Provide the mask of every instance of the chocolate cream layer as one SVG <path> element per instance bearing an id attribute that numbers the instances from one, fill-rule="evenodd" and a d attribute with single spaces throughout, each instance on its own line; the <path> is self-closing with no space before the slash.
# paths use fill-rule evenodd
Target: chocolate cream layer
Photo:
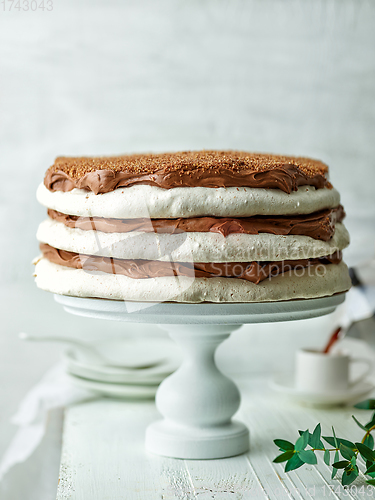
<path id="1" fill-rule="evenodd" d="M 243 279 L 257 284 L 266 279 L 294 269 L 299 270 L 315 265 L 339 264 L 343 258 L 340 251 L 332 255 L 314 259 L 305 259 L 269 262 L 209 263 L 186 263 L 143 260 L 128 260 L 104 257 L 85 255 L 58 249 L 42 243 L 40 247 L 43 257 L 54 263 L 62 266 L 80 269 L 90 272 L 103 272 L 109 274 L 119 274 L 135 279 L 143 279 L 170 276 L 185 276 L 199 278 L 208 278 L 221 277 Z"/>
<path id="2" fill-rule="evenodd" d="M 185 232 L 206 232 L 221 233 L 224 237 L 234 233 L 256 234 L 263 233 L 269 233 L 277 235 L 303 235 L 325 241 L 330 240 L 335 232 L 335 225 L 343 220 L 346 215 L 341 205 L 334 209 L 330 209 L 306 215 L 286 216 L 262 216 L 243 218 L 194 217 L 190 218 L 166 219 L 120 219 L 93 217 L 81 217 L 64 214 L 48 208 L 48 214 L 50 218 L 62 223 L 66 226 L 72 228 L 78 228 L 82 230 L 94 230 L 109 233 L 123 233 L 135 231 L 177 234 Z"/>
<path id="3" fill-rule="evenodd" d="M 306 185 L 313 186 L 318 189 L 331 185 L 323 175 L 318 174 L 310 177 L 303 173 L 298 167 L 286 165 L 281 168 L 261 172 L 235 171 L 219 168 L 212 171 L 198 168 L 188 172 L 179 172 L 173 171 L 169 173 L 162 171 L 157 171 L 151 174 L 137 174 L 130 172 L 116 172 L 109 170 L 98 170 L 88 173 L 77 179 L 72 178 L 66 173 L 60 170 L 48 170 L 44 180 L 45 186 L 51 191 L 70 191 L 75 188 L 92 191 L 96 194 L 106 193 L 122 187 L 128 187 L 139 184 L 151 185 L 166 189 L 181 187 L 206 187 L 210 188 L 243 187 L 279 189 L 287 193 L 297 190 L 299 186 Z"/>

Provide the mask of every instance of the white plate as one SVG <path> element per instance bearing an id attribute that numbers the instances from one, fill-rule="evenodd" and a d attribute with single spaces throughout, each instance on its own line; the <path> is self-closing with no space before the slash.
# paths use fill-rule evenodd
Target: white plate
<path id="1" fill-rule="evenodd" d="M 151 399 L 155 397 L 157 386 L 147 386 L 135 385 L 115 384 L 103 383 L 85 379 L 68 374 L 69 378 L 73 384 L 80 388 L 92 391 L 100 395 L 109 397 L 129 399 Z"/>
<path id="2" fill-rule="evenodd" d="M 150 368 L 134 369 L 126 369 L 90 363 L 82 355 L 78 350 L 69 348 L 64 354 L 64 360 L 67 372 L 76 376 L 100 382 L 109 383 L 153 385 L 158 385 L 165 378 L 176 370 L 181 362 L 181 353 L 177 345 L 171 339 L 143 337 L 138 339 L 109 340 L 97 342 L 92 345 L 109 359 L 118 363 L 122 362 L 126 365 L 151 363 L 160 359 L 160 363 Z"/>
<path id="3" fill-rule="evenodd" d="M 295 387 L 294 382 L 294 373 L 288 372 L 290 373 L 281 373 L 276 375 L 271 379 L 269 384 L 272 389 L 280 393 L 285 394 L 298 401 L 309 404 L 314 405 L 330 406 L 342 404 L 357 400 L 364 396 L 374 389 L 374 384 L 369 381 L 362 381 L 346 391 L 342 391 L 328 392 L 323 394 L 319 393 L 313 393 L 300 390 Z"/>

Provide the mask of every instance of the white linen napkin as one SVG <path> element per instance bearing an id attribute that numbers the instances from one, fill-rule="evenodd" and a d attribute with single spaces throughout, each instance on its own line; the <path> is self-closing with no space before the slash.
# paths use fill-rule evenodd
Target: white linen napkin
<path id="1" fill-rule="evenodd" d="M 352 322 L 358 321 L 369 318 L 375 313 L 375 287 L 352 287 L 347 293 L 345 302 L 339 306 L 333 314 L 335 319 L 335 324 L 337 324 L 345 329 L 349 327 Z"/>
<path id="2" fill-rule="evenodd" d="M 7 472 L 15 465 L 28 459 L 36 449 L 40 443 L 45 433 L 47 415 L 49 410 L 60 407 L 65 407 L 72 404 L 97 397 L 96 393 L 83 389 L 79 388 L 73 385 L 65 371 L 64 364 L 61 362 L 47 371 L 39 383 L 32 388 L 21 403 L 17 412 L 12 418 L 11 422 L 19 426 L 15 436 L 11 442 L 0 463 L 0 481 Z"/>

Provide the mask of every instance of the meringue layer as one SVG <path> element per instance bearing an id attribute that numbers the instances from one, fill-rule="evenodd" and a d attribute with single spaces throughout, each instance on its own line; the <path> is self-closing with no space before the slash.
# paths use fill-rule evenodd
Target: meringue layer
<path id="1" fill-rule="evenodd" d="M 319 271 L 313 266 L 309 267 L 309 272 L 299 275 L 291 271 L 274 277 L 257 284 L 241 279 L 231 278 L 198 278 L 182 276 L 172 276 L 144 279 L 135 279 L 121 275 L 102 273 L 89 273 L 81 269 L 74 269 L 55 264 L 42 257 L 36 264 L 35 273 L 36 283 L 39 288 L 53 293 L 81 297 L 92 297 L 118 300 L 160 302 L 166 301 L 191 303 L 212 302 L 251 302 L 282 301 L 296 299 L 306 299 L 331 295 L 346 291 L 350 288 L 351 283 L 347 267 L 344 262 L 324 266 L 324 272 Z"/>
<path id="2" fill-rule="evenodd" d="M 328 241 L 317 240 L 308 236 L 300 235 L 289 235 L 285 236 L 263 233 L 257 235 L 245 234 L 231 234 L 225 237 L 218 233 L 190 232 L 183 232 L 178 234 L 133 232 L 127 233 L 111 233 L 67 227 L 62 223 L 48 218 L 40 224 L 37 233 L 38 241 L 56 248 L 81 254 L 103 256 L 124 259 L 138 259 L 183 262 L 229 262 L 274 261 L 313 258 L 317 258 L 333 254 L 346 248 L 350 241 L 348 232 L 343 223 L 338 223 L 333 237 Z"/>
<path id="3" fill-rule="evenodd" d="M 37 200 L 46 207 L 66 214 L 86 217 L 121 218 L 168 218 L 212 216 L 217 217 L 247 217 L 257 215 L 293 215 L 310 214 L 324 209 L 335 208 L 340 204 L 340 195 L 336 189 L 327 187 L 319 189 L 311 186 L 302 186 L 289 194 L 277 189 L 266 189 L 239 187 L 219 188 L 193 187 L 175 188 L 166 190 L 155 186 L 137 185 L 126 188 L 120 188 L 110 192 L 96 195 L 92 192 L 76 188 L 68 192 L 58 191 L 51 192 L 41 183 L 37 191 Z"/>

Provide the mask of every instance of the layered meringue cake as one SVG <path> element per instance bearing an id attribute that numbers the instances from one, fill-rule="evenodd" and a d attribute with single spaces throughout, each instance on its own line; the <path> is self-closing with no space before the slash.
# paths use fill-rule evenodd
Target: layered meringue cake
<path id="1" fill-rule="evenodd" d="M 190 151 L 178 153 L 138 154 L 109 157 L 59 157 L 48 170 L 37 192 L 38 201 L 47 208 L 47 218 L 40 224 L 37 234 L 42 254 L 36 260 L 35 276 L 38 287 L 57 294 L 131 301 L 161 301 L 195 303 L 206 302 L 251 302 L 280 301 L 328 296 L 347 291 L 351 284 L 347 267 L 342 259 L 342 251 L 349 243 L 349 235 L 343 223 L 345 215 L 338 192 L 329 182 L 327 165 L 317 160 L 306 158 L 232 151 Z"/>

